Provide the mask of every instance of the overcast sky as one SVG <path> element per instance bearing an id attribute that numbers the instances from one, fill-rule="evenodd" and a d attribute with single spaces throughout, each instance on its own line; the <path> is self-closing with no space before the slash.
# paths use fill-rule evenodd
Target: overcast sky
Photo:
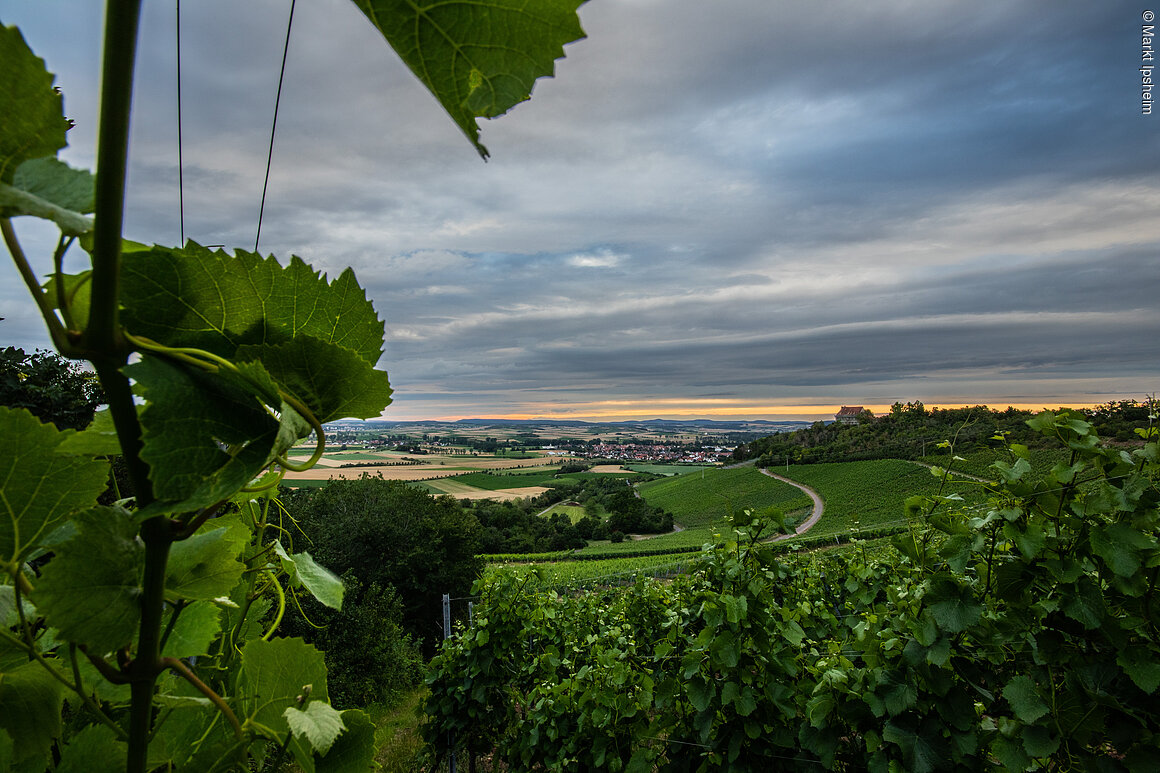
<path id="1" fill-rule="evenodd" d="M 349 0 L 300 0 L 296 8 L 260 247 L 284 260 L 294 253 L 332 276 L 352 265 L 387 326 L 385 368 L 397 392 L 386 417 L 405 419 L 483 416 L 814 418 L 845 404 L 1084 404 L 1160 392 L 1160 116 L 1141 113 L 1142 4 L 1131 2 L 941 2 L 937 0 L 592 0 L 579 11 L 588 38 L 568 46 L 554 78 L 539 81 L 531 101 L 482 126 L 487 164 Z M 183 122 L 186 238 L 252 250 L 289 0 L 197 0 L 182 6 Z M 134 116 L 127 238 L 168 245 L 179 242 L 174 3 L 145 2 Z M 63 157 L 75 166 L 93 166 L 101 9 L 92 0 L 0 0 L 0 21 L 17 25 L 56 76 L 75 126 Z M 43 348 L 49 341 L 9 260 L 0 272 L 0 344 Z M 45 272 L 54 237 L 23 218 L 17 229 Z"/>

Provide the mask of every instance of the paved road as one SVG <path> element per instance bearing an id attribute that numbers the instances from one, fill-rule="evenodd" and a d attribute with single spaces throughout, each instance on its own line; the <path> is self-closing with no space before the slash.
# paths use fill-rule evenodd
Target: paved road
<path id="1" fill-rule="evenodd" d="M 824 511 L 824 502 L 816 491 L 797 482 L 771 472 L 767 469 L 760 469 L 762 473 L 770 477 L 793 486 L 807 494 L 813 502 L 812 512 L 807 519 L 797 526 L 794 534 L 783 534 L 769 541 L 779 541 L 805 533 L 819 521 Z"/>

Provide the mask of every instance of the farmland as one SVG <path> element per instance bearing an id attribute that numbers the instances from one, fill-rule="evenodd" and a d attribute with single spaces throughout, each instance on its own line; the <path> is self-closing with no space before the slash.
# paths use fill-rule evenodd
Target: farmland
<path id="1" fill-rule="evenodd" d="M 286 486 L 294 487 L 302 481 L 336 478 L 356 478 L 367 473 L 393 480 L 417 481 L 491 471 L 503 471 L 533 469 L 540 472 L 557 467 L 563 461 L 558 457 L 535 455 L 520 459 L 509 456 L 485 455 L 427 454 L 419 457 L 393 452 L 368 452 L 328 451 L 317 466 L 304 472 L 288 472 L 285 479 Z M 307 456 L 300 452 L 290 457 L 291 461 L 302 462 Z M 529 481 L 519 486 L 536 485 Z"/>
<path id="2" fill-rule="evenodd" d="M 820 494 L 826 503 L 826 514 L 810 533 L 814 536 L 840 534 L 859 529 L 905 524 L 904 503 L 908 497 L 916 495 L 935 495 L 939 492 L 940 481 L 931 470 L 914 463 L 900 460 L 874 460 L 868 461 L 806 465 L 791 465 L 788 470 L 777 468 L 778 473 L 812 488 Z M 943 494 L 958 494 L 969 497 L 979 490 L 979 484 L 969 481 L 956 481 L 949 483 Z"/>
<path id="3" fill-rule="evenodd" d="M 810 499 L 793 486 L 773 480 L 751 466 L 729 469 L 707 470 L 640 484 L 639 493 L 649 504 L 671 511 L 676 521 L 687 527 L 721 525 L 732 514 L 748 508 L 757 511 L 773 506 L 788 512 L 811 507 Z"/>

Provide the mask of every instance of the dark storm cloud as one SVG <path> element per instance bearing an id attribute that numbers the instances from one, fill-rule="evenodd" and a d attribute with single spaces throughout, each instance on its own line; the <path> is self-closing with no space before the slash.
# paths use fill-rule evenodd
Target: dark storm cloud
<path id="1" fill-rule="evenodd" d="M 460 415 L 577 401 L 700 398 L 827 400 L 864 396 L 1062 401 L 1155 390 L 1158 280 L 1155 217 L 1160 199 L 1150 160 L 1160 157 L 1160 123 L 1139 114 L 1139 8 L 1105 3 L 826 2 L 599 0 L 580 9 L 589 38 L 569 47 L 555 79 L 539 82 L 532 100 L 482 129 L 493 158 L 487 166 L 349 1 L 314 0 L 297 6 L 262 231 L 262 251 L 300 255 L 332 275 L 353 265 L 388 325 L 385 358 L 403 410 Z M 182 33 L 186 235 L 203 243 L 253 245 L 288 3 L 205 0 L 185 10 Z M 146 4 L 136 98 L 127 235 L 171 244 L 178 239 L 173 8 Z M 49 13 L 41 0 L 16 0 L 6 5 L 3 21 L 20 25 L 66 87 L 68 112 L 80 122 L 66 156 L 81 166 L 92 161 L 98 15 L 90 3 L 63 3 L 76 13 Z M 47 343 L 10 269 L 4 269 L 0 298 L 4 342 Z M 19 224 L 32 243 L 51 245 L 51 236 Z"/>

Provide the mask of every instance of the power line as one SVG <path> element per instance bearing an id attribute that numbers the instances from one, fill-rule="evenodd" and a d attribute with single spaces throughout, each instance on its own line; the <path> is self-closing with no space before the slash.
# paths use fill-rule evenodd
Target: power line
<path id="1" fill-rule="evenodd" d="M 176 76 L 178 153 L 179 167 L 178 171 L 179 195 L 180 246 L 185 246 L 184 218 L 183 171 L 182 111 L 181 70 L 181 0 L 176 0 Z"/>
<path id="2" fill-rule="evenodd" d="M 287 27 L 282 60 L 271 129 L 268 154 L 258 220 L 254 251 L 258 253 L 261 228 L 271 166 L 276 127 L 281 95 L 283 84 L 296 0 L 291 0 L 290 12 Z"/>

